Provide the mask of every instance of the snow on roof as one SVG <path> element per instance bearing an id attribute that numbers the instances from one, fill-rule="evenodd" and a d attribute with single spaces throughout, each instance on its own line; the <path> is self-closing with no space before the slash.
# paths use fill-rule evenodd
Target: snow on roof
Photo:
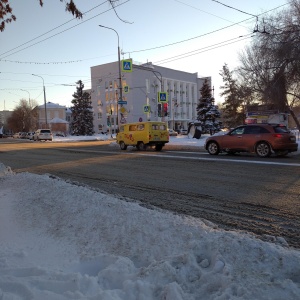
<path id="1" fill-rule="evenodd" d="M 47 109 L 48 108 L 65 108 L 65 106 L 60 105 L 56 103 L 48 102 L 46 104 Z M 44 107 L 44 104 L 41 105 L 37 107 L 42 108 Z"/>
<path id="2" fill-rule="evenodd" d="M 51 119 L 49 123 L 63 123 L 67 124 L 68 122 L 65 120 L 58 118 L 55 118 Z"/>

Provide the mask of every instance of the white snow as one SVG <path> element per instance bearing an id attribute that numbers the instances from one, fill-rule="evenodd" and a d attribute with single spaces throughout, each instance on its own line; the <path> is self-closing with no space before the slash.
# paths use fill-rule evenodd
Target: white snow
<path id="1" fill-rule="evenodd" d="M 295 300 L 300 298 L 300 250 L 290 248 L 282 237 L 270 237 L 270 243 L 259 240 L 249 233 L 220 230 L 213 224 L 205 220 L 175 215 L 164 211 L 144 208 L 137 203 L 120 200 L 113 196 L 67 182 L 48 174 L 38 175 L 27 173 L 15 174 L 9 167 L 0 162 L 0 300 L 63 300 L 67 299 L 114 300 L 190 300 L 203 299 L 207 300 L 246 299 Z M 187 136 L 171 137 L 171 143 L 189 143 L 196 146 L 203 145 L 203 140 L 188 139 Z M 76 139 L 88 139 L 88 137 L 76 137 Z M 55 140 L 67 139 L 55 137 Z"/>

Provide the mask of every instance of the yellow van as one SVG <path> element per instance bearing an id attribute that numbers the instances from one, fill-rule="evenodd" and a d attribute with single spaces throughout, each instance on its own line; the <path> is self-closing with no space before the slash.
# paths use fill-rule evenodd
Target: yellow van
<path id="1" fill-rule="evenodd" d="M 156 151 L 160 151 L 165 144 L 169 142 L 169 135 L 166 122 L 148 121 L 150 122 L 146 122 L 130 123 L 121 125 L 118 133 L 117 134 L 116 138 L 121 150 L 126 150 L 128 146 L 135 146 L 139 150 L 145 150 L 149 146 L 154 146 Z"/>

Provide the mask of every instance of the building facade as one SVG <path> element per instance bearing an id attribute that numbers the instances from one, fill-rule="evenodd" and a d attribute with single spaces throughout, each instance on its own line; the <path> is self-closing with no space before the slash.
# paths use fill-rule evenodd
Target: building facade
<path id="1" fill-rule="evenodd" d="M 70 119 L 70 114 L 71 116 L 70 110 L 63 106 L 51 102 L 47 102 L 46 105 L 46 110 L 44 104 L 36 107 L 33 109 L 37 111 L 37 124 L 35 124 L 34 129 L 43 128 L 47 128 L 51 129 L 54 133 L 62 133 L 65 135 L 69 133 L 69 123 L 68 119 Z"/>
<path id="2" fill-rule="evenodd" d="M 121 72 L 122 84 L 122 99 L 120 99 L 119 72 L 119 61 L 91 67 L 91 97 L 94 114 L 94 129 L 95 133 L 107 132 L 116 133 L 119 124 L 143 121 L 164 121 L 168 123 L 168 127 L 176 130 L 187 129 L 189 121 L 196 119 L 197 115 L 196 109 L 200 96 L 200 91 L 205 79 L 211 84 L 211 78 L 198 78 L 198 73 L 190 73 L 157 66 L 150 63 L 144 64 L 132 63 L 132 68 L 131 72 Z M 159 103 L 158 92 L 165 92 L 167 96 L 167 103 Z"/>

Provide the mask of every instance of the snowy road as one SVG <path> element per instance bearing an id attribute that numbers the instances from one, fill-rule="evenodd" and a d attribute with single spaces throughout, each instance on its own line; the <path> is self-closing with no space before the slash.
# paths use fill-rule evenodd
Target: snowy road
<path id="1" fill-rule="evenodd" d="M 299 203 L 300 177 L 299 158 L 279 158 L 259 159 L 250 155 L 238 157 L 223 156 L 211 157 L 204 152 L 174 151 L 167 150 L 160 153 L 154 152 L 120 151 L 117 147 L 105 146 L 98 144 L 81 143 L 80 146 L 67 143 L 54 147 L 49 144 L 41 144 L 41 149 L 33 145 L 21 144 L 19 150 L 1 153 L 3 163 L 11 167 L 18 172 L 26 171 L 41 174 L 48 173 L 114 194 L 118 194 L 121 198 L 139 201 L 143 199 L 143 205 L 149 207 L 154 206 L 179 213 L 204 218 L 223 228 L 250 231 L 267 240 L 272 236 L 280 236 L 285 238 L 290 245 L 300 248 L 300 210 Z"/>

